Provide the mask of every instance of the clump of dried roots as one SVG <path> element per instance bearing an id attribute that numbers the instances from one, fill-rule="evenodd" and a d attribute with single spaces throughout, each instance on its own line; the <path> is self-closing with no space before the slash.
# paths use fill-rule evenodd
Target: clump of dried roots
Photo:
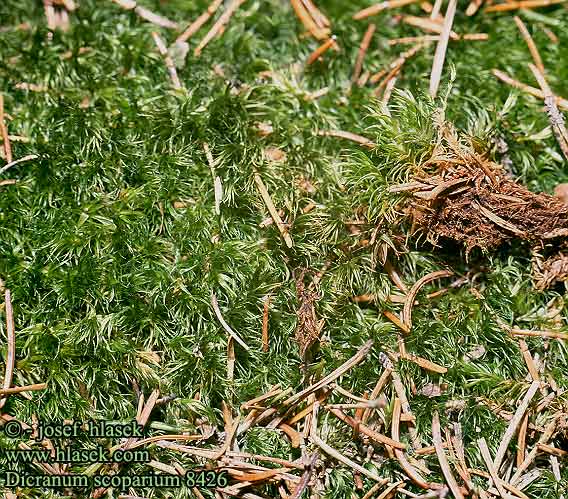
<path id="1" fill-rule="evenodd" d="M 448 125 L 442 125 L 441 138 L 430 159 L 423 164 L 410 183 L 391 187 L 392 192 L 408 191 L 411 195 L 406 206 L 406 212 L 412 219 L 413 231 L 425 235 L 428 241 L 436 245 L 445 240 L 452 240 L 465 245 L 467 256 L 476 247 L 485 251 L 494 249 L 503 244 L 515 240 L 526 241 L 534 247 L 549 253 L 551 248 L 558 250 L 559 246 L 568 237 L 568 206 L 555 196 L 532 192 L 509 176 L 502 167 L 476 151 L 473 146 L 460 143 Z M 543 276 L 539 281 L 539 287 L 545 288 L 555 281 L 568 278 L 568 256 L 561 259 L 541 262 Z"/>

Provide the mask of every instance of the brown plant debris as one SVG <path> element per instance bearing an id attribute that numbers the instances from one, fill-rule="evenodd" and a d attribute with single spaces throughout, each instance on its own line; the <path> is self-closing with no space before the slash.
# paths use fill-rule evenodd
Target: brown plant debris
<path id="1" fill-rule="evenodd" d="M 297 317 L 298 321 L 295 333 L 295 339 L 299 348 L 301 357 L 304 359 L 308 350 L 319 338 L 321 330 L 323 326 L 323 320 L 318 322 L 315 309 L 315 303 L 319 298 L 319 294 L 304 283 L 304 278 L 308 270 L 303 269 L 296 278 L 296 290 L 299 306 L 297 313 Z"/>
<path id="2" fill-rule="evenodd" d="M 408 188 L 413 193 L 408 209 L 415 231 L 424 234 L 430 243 L 437 244 L 441 238 L 463 243 L 468 253 L 477 247 L 483 250 L 490 250 L 515 239 L 525 240 L 536 246 L 550 245 L 568 236 L 568 207 L 556 197 L 543 193 L 533 193 L 505 173 L 500 166 L 471 149 L 459 144 L 455 136 L 445 128 L 445 146 L 440 144 L 418 174 L 412 180 L 417 183 Z M 399 186 L 393 186 L 390 191 L 396 191 Z"/>

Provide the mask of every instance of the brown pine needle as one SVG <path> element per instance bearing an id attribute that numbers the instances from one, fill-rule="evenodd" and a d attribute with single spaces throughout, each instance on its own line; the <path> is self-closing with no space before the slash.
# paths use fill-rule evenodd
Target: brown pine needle
<path id="1" fill-rule="evenodd" d="M 172 59 L 169 54 L 166 46 L 164 42 L 157 32 L 152 32 L 151 34 L 158 49 L 158 50 L 163 57 L 173 85 L 174 89 L 181 89 L 182 87 L 181 83 L 179 79 L 175 65 Z"/>
<path id="2" fill-rule="evenodd" d="M 337 37 L 333 36 L 328 39 L 321 45 L 318 47 L 311 53 L 306 62 L 307 65 L 311 65 L 316 61 L 326 52 L 333 46 L 336 45 L 335 38 Z"/>
<path id="3" fill-rule="evenodd" d="M 440 422 L 438 413 L 434 411 L 432 422 L 432 434 L 433 442 L 440 466 L 445 479 L 455 499 L 465 499 L 460 489 L 452 472 L 446 455 L 444 449 L 441 432 Z"/>
<path id="4" fill-rule="evenodd" d="M 401 466 L 411 480 L 420 487 L 426 489 L 430 489 L 431 485 L 420 475 L 410 463 L 402 450 L 394 448 L 395 455 Z M 401 402 L 399 398 L 396 398 L 393 409 L 391 423 L 391 436 L 393 440 L 398 441 L 400 440 L 400 426 L 401 406 Z"/>
<path id="5" fill-rule="evenodd" d="M 567 1 L 565 0 L 528 0 L 524 1 L 509 1 L 505 3 L 497 4 L 489 6 L 484 9 L 484 12 L 500 12 L 513 10 L 520 9 L 529 9 L 549 6 L 552 5 L 564 3 Z"/>
<path id="6" fill-rule="evenodd" d="M 429 90 L 432 97 L 436 96 L 439 86 L 443 67 L 446 55 L 447 48 L 456 10 L 457 0 L 449 0 L 449 2 L 444 19 L 443 27 L 440 36 L 436 50 L 432 67 Z"/>
<path id="7" fill-rule="evenodd" d="M 269 212 L 288 248 L 293 248 L 293 241 L 274 204 L 259 174 L 255 173 L 254 175 L 254 179 L 258 189 Z"/>
<path id="8" fill-rule="evenodd" d="M 440 23 L 429 18 L 426 18 L 408 15 L 403 17 L 402 21 L 406 24 L 416 27 L 428 32 L 432 32 L 441 35 L 443 28 L 443 24 Z M 449 37 L 454 40 L 459 40 L 459 35 L 453 31 L 450 31 Z"/>
<path id="9" fill-rule="evenodd" d="M 499 470 L 509 444 L 524 416 L 532 399 L 540 387 L 540 381 L 533 381 L 518 407 L 513 417 L 510 422 L 497 451 L 494 462 L 496 470 Z"/>
<path id="10" fill-rule="evenodd" d="M 206 11 L 202 14 L 192 23 L 187 27 L 181 35 L 180 34 L 176 40 L 176 43 L 181 43 L 186 42 L 191 37 L 210 19 L 220 6 L 223 2 L 223 0 L 213 0 L 213 2 L 207 7 Z"/>
<path id="11" fill-rule="evenodd" d="M 227 378 L 231 383 L 234 379 L 234 373 L 236 357 L 235 356 L 234 340 L 230 335 L 227 341 Z"/>
<path id="12" fill-rule="evenodd" d="M 378 443 L 390 446 L 397 449 L 405 449 L 407 446 L 403 443 L 397 440 L 390 438 L 375 431 L 342 412 L 339 408 L 335 408 L 330 406 L 325 406 L 325 408 L 339 419 L 358 431 L 359 432 L 367 436 L 372 440 Z"/>
<path id="13" fill-rule="evenodd" d="M 304 26 L 315 38 L 319 40 L 323 40 L 327 38 L 329 34 L 330 30 L 326 28 L 321 28 L 312 17 L 306 8 L 300 0 L 289 0 L 297 16 L 300 20 Z"/>
<path id="14" fill-rule="evenodd" d="M 214 160 L 210 149 L 208 143 L 204 142 L 203 147 L 214 181 L 214 189 L 215 207 L 215 211 L 216 215 L 220 215 L 220 208 L 223 196 L 223 186 L 220 177 L 216 175 L 216 165 Z"/>
<path id="15" fill-rule="evenodd" d="M 359 11 L 353 15 L 353 19 L 360 20 L 377 14 L 383 11 L 383 10 L 400 7 L 410 4 L 415 3 L 420 0 L 390 0 L 388 1 L 381 2 Z"/>
<path id="16" fill-rule="evenodd" d="M 385 386 L 393 370 L 387 367 L 384 370 L 377 382 L 370 395 L 371 400 L 377 400 Z M 361 418 L 361 423 L 366 424 L 371 414 L 372 408 L 367 408 L 369 409 L 365 409 Z"/>
<path id="17" fill-rule="evenodd" d="M 360 45 L 354 68 L 353 74 L 351 79 L 352 83 L 358 82 L 362 70 L 363 64 L 364 59 L 370 44 L 372 37 L 375 32 L 376 28 L 376 24 L 370 23 L 364 35 Z"/>
<path id="18" fill-rule="evenodd" d="M 505 73 L 497 69 L 493 69 L 492 72 L 498 79 L 511 86 L 527 93 L 541 99 L 545 98 L 544 92 L 537 88 L 530 86 L 512 78 Z M 568 100 L 559 97 L 555 97 L 555 100 L 558 107 L 564 110 L 568 110 Z"/>
<path id="19" fill-rule="evenodd" d="M 492 460 L 490 453 L 490 451 L 484 438 L 480 438 L 477 443 L 483 459 L 485 463 L 491 477 L 502 499 L 509 499 L 502 485 L 502 482 L 498 476 L 498 467 Z"/>
<path id="20" fill-rule="evenodd" d="M 211 303 L 215 314 L 222 326 L 229 335 L 242 346 L 245 350 L 250 351 L 250 349 L 248 346 L 240 337 L 228 324 L 223 317 L 220 309 L 218 303 L 215 293 L 211 292 Z"/>
<path id="21" fill-rule="evenodd" d="M 13 160 L 10 139 L 7 128 L 5 122 L 4 103 L 4 99 L 2 94 L 0 92 L 0 133 L 2 137 L 5 156 L 6 161 L 9 165 Z"/>
<path id="22" fill-rule="evenodd" d="M 6 320 L 7 342 L 7 353 L 3 389 L 9 389 L 12 383 L 14 367 L 15 367 L 16 345 L 15 330 L 12 305 L 11 300 L 11 293 L 9 289 L 5 289 L 5 308 Z M 0 399 L 0 409 L 4 406 L 7 400 L 7 397 Z"/>
<path id="23" fill-rule="evenodd" d="M 511 335 L 516 336 L 523 336 L 540 337 L 558 339 L 564 340 L 568 340 L 568 334 L 560 332 L 548 330 L 526 330 L 511 328 L 510 331 Z"/>
<path id="24" fill-rule="evenodd" d="M 406 353 L 401 353 L 400 358 L 404 360 L 410 361 L 427 370 L 439 374 L 443 374 L 447 373 L 447 368 L 439 365 L 428 360 L 424 358 L 417 356 L 413 354 L 409 354 L 405 352 Z"/>
<path id="25" fill-rule="evenodd" d="M 262 331 L 262 348 L 263 352 L 269 352 L 269 336 L 268 332 L 269 318 L 269 312 L 271 297 L 270 295 L 267 295 L 264 300 L 263 312 Z"/>
<path id="26" fill-rule="evenodd" d="M 317 391 L 331 383 L 365 359 L 372 347 L 373 341 L 369 340 L 358 350 L 356 354 L 336 369 L 331 373 L 312 385 L 285 400 L 282 405 L 285 406 L 289 406 L 300 401 L 309 395 Z"/>
<path id="27" fill-rule="evenodd" d="M 537 47 L 532 37 L 523 21 L 517 16 L 514 16 L 514 20 L 522 36 L 525 41 L 533 59 L 534 63 L 541 73 L 545 74 L 545 71 L 543 63 Z"/>
<path id="28" fill-rule="evenodd" d="M 524 359 L 531 377 L 533 381 L 541 381 L 533 359 L 527 344 L 523 339 L 519 339 L 519 345 Z"/>
<path id="29" fill-rule="evenodd" d="M 324 452 L 335 459 L 359 473 L 379 483 L 385 484 L 389 481 L 382 478 L 338 452 L 337 450 L 330 446 L 316 435 L 312 434 L 309 439 Z"/>
<path id="30" fill-rule="evenodd" d="M 4 388 L 0 389 L 0 396 L 16 393 L 26 392 L 31 391 L 36 391 L 43 390 L 47 388 L 47 383 L 37 383 L 37 384 L 15 387 L 8 388 Z"/>
<path id="31" fill-rule="evenodd" d="M 564 118 L 557 107 L 556 98 L 552 92 L 542 72 L 534 65 L 529 63 L 529 67 L 538 83 L 544 95 L 544 101 L 549 120 L 560 147 L 566 159 L 568 159 L 568 132 L 566 129 Z"/>
<path id="32" fill-rule="evenodd" d="M 526 457 L 526 438 L 529 420 L 529 414 L 527 413 L 524 417 L 522 422 L 519 428 L 516 458 L 516 465 L 518 469 Z"/>
<path id="33" fill-rule="evenodd" d="M 38 158 L 38 157 L 39 156 L 31 154 L 33 155 L 28 155 L 8 163 L 1 168 L 0 169 L 0 174 L 4 173 L 6 171 L 12 167 L 20 163 L 32 160 Z"/>
<path id="34" fill-rule="evenodd" d="M 371 140 L 367 138 L 357 134 L 345 131 L 337 130 L 330 130 L 326 131 L 319 131 L 317 135 L 341 138 L 353 141 L 363 145 L 369 148 L 373 148 L 375 145 Z"/>
<path id="35" fill-rule="evenodd" d="M 467 16 L 473 16 L 478 10 L 483 3 L 484 0 L 471 0 L 471 1 L 467 8 L 465 12 Z"/>
<path id="36" fill-rule="evenodd" d="M 402 331 L 406 334 L 410 334 L 410 330 L 407 326 L 407 325 L 402 322 L 397 315 L 387 310 L 383 311 L 383 313 L 384 317 L 386 317 Z"/>
<path id="37" fill-rule="evenodd" d="M 321 12 L 311 0 L 302 0 L 302 2 L 305 7 L 310 15 L 317 25 L 317 26 L 321 28 L 325 28 L 330 27 L 330 22 L 328 18 Z"/>
<path id="38" fill-rule="evenodd" d="M 145 8 L 138 5 L 136 1 L 132 0 L 111 0 L 116 4 L 126 10 L 133 10 L 138 16 L 147 21 L 160 27 L 177 30 L 179 27 L 177 23 L 155 13 Z"/>
<path id="39" fill-rule="evenodd" d="M 246 0 L 232 0 L 228 5 L 224 12 L 194 50 L 194 54 L 197 58 L 209 42 L 216 36 L 222 32 L 232 16 L 236 11 Z"/>
<path id="40" fill-rule="evenodd" d="M 556 429 L 557 423 L 557 419 L 555 418 L 549 422 L 544 431 L 541 435 L 538 442 L 525 458 L 523 462 L 519 465 L 510 480 L 510 483 L 513 485 L 518 486 L 521 478 L 524 472 L 530 465 L 534 460 L 538 452 L 538 446 L 547 443 L 554 433 Z"/>
<path id="41" fill-rule="evenodd" d="M 417 281 L 412 287 L 406 297 L 401 318 L 409 330 L 412 328 L 412 309 L 417 295 L 421 288 L 427 284 L 435 280 L 440 278 L 453 276 L 454 272 L 447 270 L 441 270 L 439 271 L 431 272 Z"/>

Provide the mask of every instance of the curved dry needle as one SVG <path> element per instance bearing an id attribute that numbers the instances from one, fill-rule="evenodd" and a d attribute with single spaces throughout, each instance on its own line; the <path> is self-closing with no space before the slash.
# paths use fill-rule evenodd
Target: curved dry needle
<path id="1" fill-rule="evenodd" d="M 216 316 L 225 331 L 236 341 L 244 348 L 248 351 L 250 351 L 249 347 L 229 325 L 224 319 L 221 313 L 216 296 L 212 291 L 211 293 L 211 303 Z"/>

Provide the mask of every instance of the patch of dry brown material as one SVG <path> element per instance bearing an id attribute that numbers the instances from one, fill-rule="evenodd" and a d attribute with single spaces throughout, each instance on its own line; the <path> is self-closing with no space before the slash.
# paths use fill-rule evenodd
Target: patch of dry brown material
<path id="1" fill-rule="evenodd" d="M 404 189 L 412 193 L 406 210 L 412 219 L 414 231 L 424 234 L 431 243 L 436 244 L 445 239 L 453 240 L 464 245 L 468 254 L 476 247 L 486 250 L 494 249 L 506 242 L 517 240 L 527 241 L 537 248 L 555 247 L 568 237 L 568 206 L 556 197 L 548 194 L 532 192 L 509 176 L 500 166 L 474 150 L 472 146 L 460 143 L 451 129 L 447 125 L 442 132 L 442 139 L 435 149 L 432 158 L 422 165 L 421 170 Z M 391 192 L 401 191 L 401 186 L 391 186 Z"/>

